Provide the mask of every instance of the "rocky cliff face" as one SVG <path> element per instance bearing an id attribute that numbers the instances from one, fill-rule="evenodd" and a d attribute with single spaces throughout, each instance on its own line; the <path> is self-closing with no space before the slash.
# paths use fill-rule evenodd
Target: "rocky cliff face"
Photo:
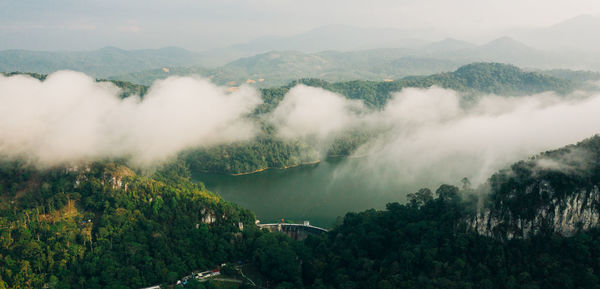
<path id="1" fill-rule="evenodd" d="M 549 182 L 543 180 L 537 183 L 527 186 L 524 191 L 513 190 L 495 207 L 489 206 L 479 209 L 477 213 L 466 221 L 468 228 L 486 236 L 512 239 L 513 238 L 525 238 L 541 231 L 546 230 L 565 236 L 570 236 L 581 230 L 587 230 L 598 226 L 600 221 L 600 191 L 597 185 L 589 189 L 576 189 L 569 193 L 558 194 Z M 515 209 L 505 205 L 512 201 L 533 204 L 528 207 L 523 207 Z"/>

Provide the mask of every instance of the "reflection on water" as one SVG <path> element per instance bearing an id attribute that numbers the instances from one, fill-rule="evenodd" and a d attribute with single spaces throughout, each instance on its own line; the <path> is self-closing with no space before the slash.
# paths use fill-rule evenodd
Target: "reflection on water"
<path id="1" fill-rule="evenodd" d="M 282 170 L 278 169 L 272 169 L 250 175 L 236 176 L 202 173 L 193 174 L 194 180 L 204 182 L 208 189 L 221 195 L 224 199 L 238 204 L 253 211 L 262 222 L 273 222 L 283 218 L 297 222 L 309 219 L 313 225 L 329 227 L 333 224 L 337 216 L 343 216 L 346 212 L 363 210 L 371 208 L 384 209 L 386 202 L 403 201 L 406 192 L 393 183 L 374 181 L 362 170 L 359 159 L 329 159 L 318 164 L 304 166 Z"/>

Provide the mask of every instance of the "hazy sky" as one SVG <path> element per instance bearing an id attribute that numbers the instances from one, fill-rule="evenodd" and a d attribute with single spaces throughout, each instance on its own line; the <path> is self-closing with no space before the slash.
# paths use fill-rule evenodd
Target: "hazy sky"
<path id="1" fill-rule="evenodd" d="M 360 1 L 356 0 L 168 0 L 55 0 L 51 1 L 33 0 L 0 0 L 0 49 L 19 48 L 41 50 L 75 50 L 114 46 L 130 49 L 135 48 L 155 48 L 167 46 L 178 46 L 198 51 L 246 41 L 265 35 L 286 35 L 300 33 L 326 24 L 342 24 L 367 27 L 387 27 L 433 31 L 437 34 L 467 39 L 476 39 L 481 36 L 502 34 L 504 30 L 517 27 L 546 26 L 583 14 L 600 15 L 600 1 L 596 0 L 385 0 Z"/>

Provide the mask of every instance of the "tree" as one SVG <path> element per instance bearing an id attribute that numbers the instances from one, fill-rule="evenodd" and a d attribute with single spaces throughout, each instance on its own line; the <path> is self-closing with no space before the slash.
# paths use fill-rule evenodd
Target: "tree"
<path id="1" fill-rule="evenodd" d="M 415 193 L 411 193 L 407 195 L 409 202 L 410 203 L 416 206 L 421 206 L 430 201 L 433 200 L 433 195 L 430 189 L 426 188 L 422 188 Z"/>
<path id="2" fill-rule="evenodd" d="M 448 201 L 458 201 L 459 199 L 459 190 L 457 187 L 449 185 L 443 184 L 436 190 L 436 194 L 440 200 L 447 202 Z"/>

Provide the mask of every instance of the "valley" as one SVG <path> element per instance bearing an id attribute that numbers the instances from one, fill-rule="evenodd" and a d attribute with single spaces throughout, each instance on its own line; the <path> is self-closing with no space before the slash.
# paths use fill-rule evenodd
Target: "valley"
<path id="1" fill-rule="evenodd" d="M 600 62 L 596 36 L 600 28 L 600 16 L 578 14 L 585 6 L 548 4 L 527 7 L 522 3 L 438 3 L 423 10 L 421 2 L 364 4 L 301 1 L 290 5 L 266 1 L 113 2 L 58 3 L 50 5 L 25 1 L 0 2 L 0 281 L 0 289 L 140 288 L 203 289 L 330 289 L 457 288 L 479 289 L 600 288 Z M 522 19 L 539 20 L 536 26 L 518 27 Z M 583 12 L 600 11 L 600 6 L 589 2 Z M 341 15 L 354 11 L 344 22 Z M 509 17 L 493 18 L 509 11 Z"/>

